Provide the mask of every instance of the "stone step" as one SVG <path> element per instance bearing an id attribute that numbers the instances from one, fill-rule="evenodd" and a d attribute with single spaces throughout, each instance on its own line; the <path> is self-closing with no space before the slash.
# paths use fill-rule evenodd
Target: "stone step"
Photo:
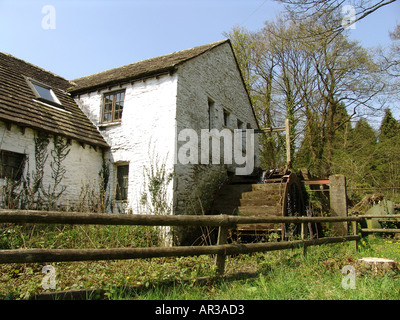
<path id="1" fill-rule="evenodd" d="M 242 206 L 238 207 L 238 213 L 239 215 L 248 216 L 281 216 L 282 214 L 282 209 L 280 205 L 278 206 Z"/>
<path id="2" fill-rule="evenodd" d="M 224 214 L 233 215 L 237 213 L 237 209 L 240 205 L 240 199 L 242 198 L 242 194 L 246 192 L 251 192 L 252 188 L 252 184 L 236 184 L 232 185 L 223 185 L 216 195 L 211 211 L 211 214 Z"/>
<path id="3" fill-rule="evenodd" d="M 283 193 L 285 186 L 285 184 L 279 183 L 267 183 L 265 184 L 253 184 L 252 186 L 252 190 L 255 191 L 276 192 L 274 191 L 278 192 Z"/>
<path id="4" fill-rule="evenodd" d="M 273 206 L 280 205 L 280 196 L 278 195 L 274 196 L 268 196 L 264 199 L 240 199 L 239 203 L 240 203 L 241 206 Z"/>
<path id="5" fill-rule="evenodd" d="M 242 193 L 242 199 L 255 199 L 262 200 L 267 199 L 270 197 L 279 197 L 281 196 L 278 190 L 271 190 L 270 192 L 262 191 L 256 191 L 246 192 Z"/>

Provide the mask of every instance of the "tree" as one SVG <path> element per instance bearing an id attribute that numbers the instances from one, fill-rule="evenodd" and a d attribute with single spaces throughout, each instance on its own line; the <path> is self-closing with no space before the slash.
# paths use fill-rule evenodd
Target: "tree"
<path id="1" fill-rule="evenodd" d="M 257 115 L 262 126 L 271 127 L 283 122 L 284 118 L 289 118 L 291 122 L 290 134 L 292 155 L 296 150 L 296 146 L 301 148 L 301 156 L 307 158 L 315 174 L 323 176 L 329 175 L 334 147 L 335 136 L 361 109 L 371 108 L 371 101 L 383 88 L 378 67 L 371 54 L 356 42 L 349 39 L 346 33 L 339 34 L 334 37 L 321 36 L 329 32 L 326 26 L 330 26 L 335 19 L 324 16 L 326 23 L 309 24 L 309 21 L 299 22 L 284 16 L 270 22 L 266 22 L 265 27 L 257 32 L 250 32 L 245 29 L 234 29 L 228 35 L 231 39 L 241 67 L 243 68 L 249 91 Z M 265 167 L 270 168 L 274 165 L 283 163 L 284 140 L 270 134 L 261 143 Z M 304 163 L 298 155 L 294 159 L 294 164 Z M 299 143 L 296 139 L 303 139 L 303 143 Z M 343 114 L 344 107 L 349 113 Z"/>
<path id="2" fill-rule="evenodd" d="M 343 136 L 343 144 L 337 144 L 333 156 L 333 167 L 332 169 L 334 173 L 340 173 L 346 176 L 348 184 L 353 187 L 370 187 L 375 185 L 376 178 L 375 169 L 375 163 L 377 155 L 376 145 L 377 141 L 377 136 L 375 131 L 365 119 L 361 118 L 357 122 L 354 128 L 347 126 L 345 134 Z"/>
<path id="3" fill-rule="evenodd" d="M 327 31 L 332 35 L 342 32 L 353 24 L 365 18 L 383 7 L 393 3 L 397 0 L 349 0 L 345 1 L 341 0 L 318 0 L 314 1 L 308 0 L 275 0 L 278 2 L 283 3 L 290 14 L 292 18 L 297 18 L 304 19 L 304 17 L 316 21 L 322 21 L 326 16 L 335 17 L 331 19 Z"/>
<path id="4" fill-rule="evenodd" d="M 397 98 L 400 97 L 400 24 L 397 25 L 393 32 L 390 32 L 390 36 L 392 41 L 388 54 L 385 58 L 384 64 L 382 65 L 386 66 L 385 70 L 386 70 L 389 76 L 393 80 L 392 84 L 390 88 L 390 94 L 396 96 Z"/>
<path id="5" fill-rule="evenodd" d="M 398 187 L 400 184 L 400 156 L 399 152 L 400 148 L 400 124 L 393 116 L 390 110 L 386 109 L 379 131 L 377 150 L 378 156 L 376 159 L 376 174 L 378 178 L 378 185 L 384 187 Z"/>
<path id="6" fill-rule="evenodd" d="M 312 46 L 308 47 L 313 58 L 314 66 L 317 77 L 317 85 L 320 102 L 319 112 L 324 127 L 320 129 L 325 134 L 321 137 L 326 145 L 325 152 L 326 164 L 321 173 L 326 175 L 330 174 L 329 166 L 332 159 L 336 131 L 344 125 L 362 109 L 373 108 L 371 102 L 376 94 L 381 92 L 384 86 L 380 79 L 379 69 L 371 55 L 355 41 L 350 41 L 345 34 L 338 34 L 332 42 L 330 38 L 322 38 Z M 344 104 L 349 112 L 349 116 L 343 117 L 337 123 L 336 116 L 341 112 L 340 106 Z M 323 26 L 318 28 L 323 30 Z"/>
<path id="7" fill-rule="evenodd" d="M 400 23 L 399 25 L 398 23 L 393 32 L 390 32 L 390 37 L 393 42 L 390 48 L 390 49 L 392 56 L 391 62 L 389 67 L 390 67 L 389 71 L 393 77 L 400 77 Z"/>
<path id="8" fill-rule="evenodd" d="M 390 109 L 386 109 L 384 117 L 383 117 L 379 131 L 379 141 L 382 142 L 393 140 L 395 138 L 399 138 L 400 136 L 400 125 L 398 121 L 394 118 Z"/>

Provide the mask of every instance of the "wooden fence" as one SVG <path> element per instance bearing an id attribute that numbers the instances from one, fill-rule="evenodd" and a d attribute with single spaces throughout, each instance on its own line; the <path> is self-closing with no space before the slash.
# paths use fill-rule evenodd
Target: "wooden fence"
<path id="1" fill-rule="evenodd" d="M 219 227 L 217 244 L 205 246 L 183 246 L 139 248 L 84 249 L 14 249 L 0 250 L 0 263 L 23 263 L 42 262 L 81 261 L 108 260 L 141 259 L 146 258 L 209 255 L 216 255 L 217 274 L 224 275 L 226 255 L 230 255 L 279 250 L 302 247 L 305 253 L 306 248 L 311 246 L 348 241 L 357 241 L 361 238 L 357 233 L 357 223 L 363 218 L 358 216 L 346 217 L 259 217 L 222 215 L 202 216 L 170 216 L 148 215 L 99 214 L 87 213 L 11 210 L 0 210 L 0 223 L 80 224 L 117 225 L 168 226 L 210 226 Z M 240 224 L 259 224 L 266 223 L 282 224 L 289 223 L 302 224 L 301 240 L 263 243 L 228 244 L 228 230 L 233 229 Z M 306 240 L 305 233 L 307 223 L 317 223 L 320 222 L 353 222 L 353 235 Z"/>
<path id="2" fill-rule="evenodd" d="M 380 229 L 372 228 L 363 228 L 359 231 L 361 231 L 361 233 L 400 233 L 400 229 L 394 229 L 384 228 Z M 395 220 L 400 219 L 400 215 L 386 214 L 388 215 L 365 215 L 359 216 L 365 219 L 370 219 L 374 218 L 379 219 L 383 219 L 386 221 L 391 221 Z"/>

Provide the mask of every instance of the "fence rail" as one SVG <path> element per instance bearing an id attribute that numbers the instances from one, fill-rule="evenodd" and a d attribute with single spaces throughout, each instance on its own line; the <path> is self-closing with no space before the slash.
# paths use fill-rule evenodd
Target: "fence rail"
<path id="1" fill-rule="evenodd" d="M 0 263 L 56 262 L 67 261 L 121 260 L 126 259 L 138 259 L 162 257 L 183 256 L 216 255 L 217 274 L 224 274 L 226 256 L 229 255 L 269 251 L 303 247 L 304 251 L 310 246 L 349 241 L 357 241 L 361 238 L 357 234 L 345 236 L 306 240 L 304 236 L 305 224 L 312 222 L 350 222 L 355 223 L 363 219 L 357 216 L 345 217 L 265 217 L 221 215 L 205 216 L 172 216 L 150 215 L 95 214 L 89 213 L 21 210 L 0 210 L 0 223 L 32 223 L 55 224 L 86 224 L 109 225 L 175 226 L 210 226 L 219 227 L 217 244 L 206 246 L 186 246 L 139 248 L 84 249 L 16 249 L 0 250 Z M 271 243 L 227 244 L 228 230 L 235 228 L 240 224 L 259 224 L 261 223 L 274 223 L 278 224 L 293 223 L 302 224 L 302 240 Z"/>
<path id="2" fill-rule="evenodd" d="M 325 244 L 330 243 L 336 243 L 348 241 L 359 240 L 360 236 L 345 236 L 341 237 L 333 237 L 309 240 L 302 240 L 282 242 L 264 243 L 233 244 L 202 246 L 155 247 L 147 248 L 124 248 L 102 249 L 50 249 L 0 250 L 0 263 L 17 263 L 40 262 L 83 261 L 108 260 L 142 259 L 149 258 L 181 256 L 216 255 L 231 255 L 258 252 L 280 250 L 305 247 Z"/>
<path id="3" fill-rule="evenodd" d="M 233 228 L 240 224 L 277 223 L 297 223 L 320 222 L 343 222 L 360 221 L 360 216 L 336 217 L 279 217 L 273 216 L 269 217 L 247 216 L 215 215 L 203 215 L 199 216 L 187 215 L 176 215 L 172 216 L 158 215 L 147 215 L 105 214 L 49 211 L 19 210 L 0 210 L 0 223 L 33 223 L 56 224 L 88 224 L 111 225 L 134 225 L 157 226 L 213 226 Z"/>
<path id="4" fill-rule="evenodd" d="M 371 228 L 363 228 L 359 231 L 361 231 L 361 233 L 389 233 L 391 234 L 396 233 L 400 233 L 400 229 L 393 229 L 387 228 L 383 229 Z M 391 214 L 381 215 L 378 214 L 374 215 L 363 215 L 359 217 L 362 217 L 364 219 L 370 219 L 374 218 L 389 219 L 386 221 L 393 219 L 395 220 L 400 219 L 400 215 L 389 215 Z"/>

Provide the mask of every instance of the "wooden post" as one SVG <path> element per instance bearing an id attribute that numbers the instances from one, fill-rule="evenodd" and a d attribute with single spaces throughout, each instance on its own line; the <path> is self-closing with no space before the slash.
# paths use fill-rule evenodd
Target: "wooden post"
<path id="1" fill-rule="evenodd" d="M 216 269 L 217 274 L 222 276 L 224 274 L 225 268 L 226 254 L 224 253 L 220 253 L 222 254 L 217 254 L 216 259 L 216 263 L 217 271 Z M 218 235 L 217 245 L 223 245 L 227 243 L 228 231 L 228 227 L 226 226 L 221 225 L 219 228 Z M 228 218 L 228 216 L 225 217 Z"/>
<path id="2" fill-rule="evenodd" d="M 306 223 L 301 223 L 301 238 L 303 242 L 303 255 L 306 256 L 307 252 L 307 247 L 304 241 L 305 240 L 306 232 Z"/>
<path id="3" fill-rule="evenodd" d="M 285 125 L 286 143 L 286 153 L 287 161 L 286 168 L 289 169 L 291 165 L 291 151 L 290 130 L 290 126 L 289 119 L 285 119 Z"/>
<path id="4" fill-rule="evenodd" d="M 330 215 L 333 217 L 347 217 L 347 199 L 346 184 L 346 180 L 344 175 L 334 175 L 329 177 L 329 184 L 330 206 Z M 346 222 L 336 222 L 331 224 L 333 233 L 336 236 L 343 236 L 347 235 L 348 231 L 347 224 Z"/>
<path id="5" fill-rule="evenodd" d="M 356 221 L 352 221 L 351 224 L 352 224 L 352 228 L 353 234 L 354 236 L 358 236 L 358 222 Z M 358 251 L 358 247 L 359 241 L 357 240 L 356 239 L 355 244 L 356 251 Z"/>

